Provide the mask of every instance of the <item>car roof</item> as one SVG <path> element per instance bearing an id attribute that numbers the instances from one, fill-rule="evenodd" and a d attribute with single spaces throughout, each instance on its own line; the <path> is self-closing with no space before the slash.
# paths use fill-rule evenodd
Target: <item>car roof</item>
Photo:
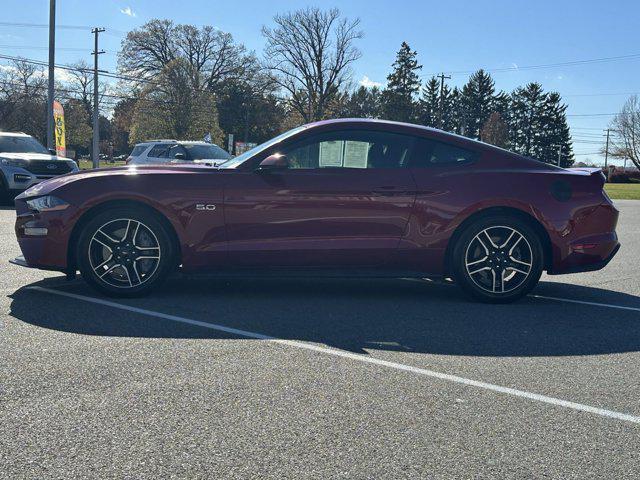
<path id="1" fill-rule="evenodd" d="M 494 151 L 498 151 L 512 155 L 517 155 L 517 154 L 496 146 L 474 139 L 435 128 L 415 124 L 386 120 L 363 118 L 342 118 L 340 119 L 322 120 L 304 125 L 305 128 L 310 129 L 326 127 L 334 125 L 341 125 L 355 127 L 366 127 L 368 125 L 383 126 L 387 126 L 397 133 L 421 133 L 430 134 L 428 137 L 444 141 L 449 140 L 462 145 L 467 145 L 468 147 Z"/>

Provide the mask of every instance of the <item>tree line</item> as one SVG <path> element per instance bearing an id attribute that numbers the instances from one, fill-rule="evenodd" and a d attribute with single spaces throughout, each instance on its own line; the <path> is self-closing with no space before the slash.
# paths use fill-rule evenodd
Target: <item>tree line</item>
<path id="1" fill-rule="evenodd" d="M 99 102 L 101 147 L 104 153 L 110 144 L 115 153 L 127 153 L 133 144 L 153 138 L 201 139 L 209 132 L 216 143 L 224 145 L 226 136 L 233 133 L 238 141 L 262 142 L 294 126 L 322 119 L 345 117 L 381 118 L 431 126 L 483 141 L 548 162 L 567 166 L 573 163 L 572 142 L 566 118 L 567 106 L 557 92 L 546 92 L 539 83 L 530 83 L 511 92 L 498 91 L 490 74 L 483 70 L 475 72 L 462 87 L 452 87 L 443 79 L 432 77 L 423 82 L 418 54 L 406 43 L 401 44 L 384 87 L 353 87 L 352 66 L 362 55 L 356 44 L 363 36 L 359 20 L 344 18 L 337 9 L 306 8 L 274 17 L 273 24 L 261 29 L 266 45 L 261 59 L 229 34 L 213 27 L 178 24 L 170 20 L 154 19 L 126 34 L 118 54 L 117 84 L 101 83 Z M 45 138 L 46 75 L 41 67 L 25 61 L 15 61 L 11 67 L 0 70 L 0 129 L 27 131 L 41 139 Z M 81 63 L 68 70 L 65 80 L 56 83 L 56 95 L 66 108 L 67 145 L 81 153 L 88 153 L 91 141 L 92 71 Z"/>

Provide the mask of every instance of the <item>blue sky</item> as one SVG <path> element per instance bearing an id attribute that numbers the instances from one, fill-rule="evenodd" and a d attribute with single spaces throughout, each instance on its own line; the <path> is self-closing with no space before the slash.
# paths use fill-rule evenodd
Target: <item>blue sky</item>
<path id="1" fill-rule="evenodd" d="M 491 69 L 512 68 L 506 72 L 492 72 L 498 89 L 510 90 L 531 81 L 539 81 L 546 89 L 560 92 L 569 106 L 569 115 L 607 114 L 617 112 L 630 93 L 640 93 L 640 47 L 639 36 L 640 2 L 629 0 L 615 0 L 608 2 L 565 0 L 422 1 L 414 0 L 358 0 L 323 2 L 272 0 L 249 0 L 230 2 L 210 0 L 58 0 L 58 25 L 104 26 L 109 31 L 101 37 L 101 47 L 108 51 L 101 58 L 103 68 L 115 71 L 116 56 L 123 34 L 153 18 L 170 18 L 176 22 L 215 26 L 233 34 L 236 39 L 259 54 L 265 44 L 259 30 L 277 14 L 309 5 L 340 8 L 345 16 L 360 18 L 365 37 L 358 45 L 364 56 L 354 67 L 354 81 L 366 79 L 383 84 L 401 42 L 406 41 L 418 52 L 424 76 L 439 72 L 464 72 L 481 68 Z M 0 25 L 0 53 L 46 60 L 47 32 L 45 28 L 29 28 Z M 57 63 L 72 63 L 82 58 L 91 63 L 92 36 L 88 31 L 62 29 L 57 32 Z M 0 22 L 48 23 L 48 0 L 2 0 Z M 569 117 L 575 142 L 575 154 L 596 152 L 600 146 L 583 142 L 595 141 L 613 117 L 604 115 Z M 621 60 L 537 69 L 526 69 L 522 67 L 631 55 L 639 56 Z M 466 82 L 468 73 L 453 73 L 452 85 L 460 85 Z M 601 160 L 600 155 L 578 155 L 577 159 Z"/>

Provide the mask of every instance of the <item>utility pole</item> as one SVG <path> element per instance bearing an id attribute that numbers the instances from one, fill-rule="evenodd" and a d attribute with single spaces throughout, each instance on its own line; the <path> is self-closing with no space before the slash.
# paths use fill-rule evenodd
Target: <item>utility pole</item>
<path id="1" fill-rule="evenodd" d="M 54 120 L 53 113 L 54 91 L 55 59 L 55 17 L 56 5 L 55 0 L 50 0 L 49 31 L 49 43 L 48 76 L 48 92 L 46 117 L 47 125 L 47 145 L 48 149 L 56 149 L 54 134 Z"/>
<path id="2" fill-rule="evenodd" d="M 609 179 L 608 158 L 609 151 L 610 133 L 610 129 L 606 129 L 606 137 L 605 158 L 605 173 L 606 181 L 610 180 Z"/>
<path id="3" fill-rule="evenodd" d="M 561 159 L 562 155 L 563 145 L 551 145 L 551 147 L 557 147 L 558 149 L 558 161 L 557 166 L 560 167 L 561 167 Z"/>
<path id="4" fill-rule="evenodd" d="M 451 79 L 451 76 L 445 76 L 443 72 L 436 78 L 440 78 L 440 92 L 439 125 L 440 129 L 444 128 L 443 127 L 443 121 L 444 101 L 443 95 L 444 91 L 444 83 L 445 79 Z"/>
<path id="5" fill-rule="evenodd" d="M 94 50 L 92 54 L 94 55 L 93 99 L 93 131 L 92 156 L 93 168 L 99 168 L 99 126 L 98 95 L 98 55 L 105 53 L 104 50 L 99 50 L 98 47 L 99 33 L 104 32 L 106 29 L 96 27 L 91 31 L 94 35 Z"/>

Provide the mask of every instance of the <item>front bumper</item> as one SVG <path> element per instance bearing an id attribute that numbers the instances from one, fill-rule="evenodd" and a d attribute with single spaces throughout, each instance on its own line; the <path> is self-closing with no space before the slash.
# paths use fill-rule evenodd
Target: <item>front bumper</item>
<path id="1" fill-rule="evenodd" d="M 27 262 L 24 256 L 19 256 L 17 257 L 9 260 L 9 263 L 20 266 L 28 268 L 32 268 Z"/>
<path id="2" fill-rule="evenodd" d="M 23 199 L 16 199 L 16 214 L 15 233 L 23 256 L 18 258 L 11 262 L 17 265 L 40 269 L 66 272 L 68 268 L 68 242 L 70 235 L 70 224 L 65 221 L 67 212 L 65 210 L 42 213 L 30 211 Z"/>

